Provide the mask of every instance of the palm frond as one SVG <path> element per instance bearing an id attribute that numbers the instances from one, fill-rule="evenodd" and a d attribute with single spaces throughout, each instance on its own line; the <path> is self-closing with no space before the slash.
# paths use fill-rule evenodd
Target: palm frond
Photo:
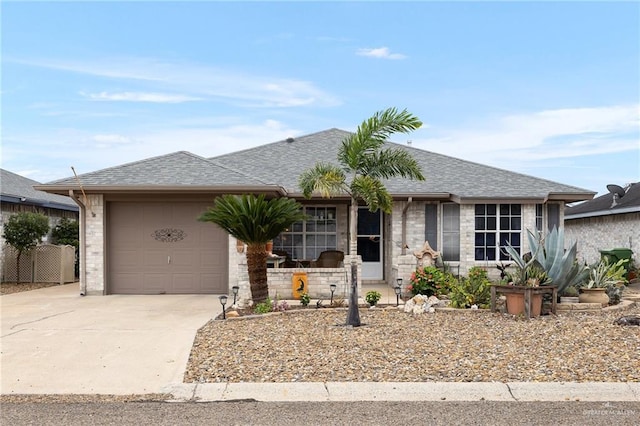
<path id="1" fill-rule="evenodd" d="M 263 244 L 273 239 L 294 223 L 306 218 L 301 209 L 301 205 L 293 200 L 285 198 L 265 199 L 264 195 L 245 194 L 241 196 L 226 195 L 216 198 L 214 206 L 201 215 L 197 220 L 215 223 L 236 238 L 248 244 Z"/>
<path id="2" fill-rule="evenodd" d="M 394 133 L 407 133 L 417 129 L 422 126 L 422 122 L 415 116 L 406 110 L 399 111 L 395 108 L 388 108 L 388 109 L 376 112 L 373 116 L 363 121 L 358 127 L 355 133 L 347 137 L 343 142 L 338 154 L 339 161 L 353 171 L 358 170 L 361 166 L 363 162 L 363 157 L 380 149 L 387 140 L 390 135 Z"/>
<path id="3" fill-rule="evenodd" d="M 370 154 L 365 157 L 363 163 L 363 174 L 386 179 L 398 176 L 415 180 L 425 180 L 420 166 L 416 160 L 406 151 L 402 149 L 387 149 L 376 152 Z"/>
<path id="4" fill-rule="evenodd" d="M 392 198 L 383 184 L 379 179 L 368 176 L 359 175 L 352 182 L 351 186 L 353 193 L 357 198 L 361 198 L 367 205 L 372 213 L 380 209 L 386 213 L 390 213 L 392 208 Z"/>
<path id="5" fill-rule="evenodd" d="M 299 181 L 299 185 L 302 190 L 303 194 L 306 198 L 310 198 L 313 193 L 319 193 L 322 197 L 327 198 L 343 192 L 349 192 L 345 183 L 346 179 L 344 172 L 339 168 L 333 165 L 325 163 L 317 163 L 314 167 L 303 172 L 300 176 Z"/>

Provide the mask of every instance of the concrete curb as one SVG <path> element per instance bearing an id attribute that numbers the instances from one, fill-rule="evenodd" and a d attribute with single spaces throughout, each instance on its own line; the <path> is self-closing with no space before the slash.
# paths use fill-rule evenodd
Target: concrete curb
<path id="1" fill-rule="evenodd" d="M 318 402 L 381 401 L 563 401 L 621 401 L 640 402 L 640 383 L 576 382 L 507 382 L 483 382 L 479 383 L 467 382 L 367 382 L 309 382 L 287 383 L 246 383 L 216 383 L 194 384 L 177 383 L 166 386 L 162 391 L 173 396 L 168 402 L 205 402 L 243 400 L 251 400 L 269 402 L 299 402 L 303 401 Z"/>

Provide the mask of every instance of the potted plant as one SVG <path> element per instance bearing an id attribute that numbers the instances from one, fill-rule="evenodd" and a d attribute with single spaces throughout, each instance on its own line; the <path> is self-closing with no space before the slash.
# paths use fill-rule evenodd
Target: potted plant
<path id="1" fill-rule="evenodd" d="M 574 286 L 570 286 L 566 288 L 565 288 L 561 294 L 560 295 L 560 303 L 579 303 L 579 294 L 578 289 Z"/>
<path id="2" fill-rule="evenodd" d="M 381 297 L 381 293 L 377 291 L 370 291 L 366 293 L 365 300 L 371 307 L 375 306 L 377 304 Z"/>
<path id="3" fill-rule="evenodd" d="M 522 290 L 505 292 L 507 313 L 514 315 L 519 315 L 525 312 L 525 290 L 530 287 L 536 287 L 549 284 L 551 281 L 543 267 L 537 259 L 535 254 L 531 256 L 521 256 L 512 246 L 508 244 L 506 250 L 514 262 L 515 271 L 512 273 L 506 272 L 505 279 L 509 286 L 514 286 L 513 290 Z M 533 317 L 540 316 L 542 309 L 542 294 L 531 294 L 531 310 L 530 315 Z"/>
<path id="4" fill-rule="evenodd" d="M 580 292 L 579 299 L 580 303 L 600 303 L 604 308 L 608 305 L 610 300 L 608 292 L 614 292 L 619 286 L 620 281 L 624 284 L 625 280 L 624 276 L 626 272 L 624 266 L 628 259 L 622 259 L 611 265 L 605 258 L 594 266 L 589 269 L 589 279 L 580 288 Z"/>

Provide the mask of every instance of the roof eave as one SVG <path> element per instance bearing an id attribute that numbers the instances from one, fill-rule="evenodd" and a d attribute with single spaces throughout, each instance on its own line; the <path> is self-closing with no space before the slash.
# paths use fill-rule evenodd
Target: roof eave
<path id="1" fill-rule="evenodd" d="M 631 213 L 635 213 L 640 212 L 640 206 L 632 206 L 632 207 L 613 209 L 601 210 L 589 212 L 580 213 L 572 214 L 565 214 L 565 220 L 579 219 L 584 218 L 604 216 Z"/>
<path id="2" fill-rule="evenodd" d="M 63 195 L 68 195 L 70 190 L 92 194 L 102 193 L 107 194 L 138 193 L 186 193 L 227 194 L 259 193 L 270 194 L 278 196 L 286 196 L 287 192 L 283 187 L 275 185 L 217 185 L 213 186 L 203 185 L 84 185 L 81 187 L 78 185 L 38 185 L 33 187 L 41 191 Z"/>

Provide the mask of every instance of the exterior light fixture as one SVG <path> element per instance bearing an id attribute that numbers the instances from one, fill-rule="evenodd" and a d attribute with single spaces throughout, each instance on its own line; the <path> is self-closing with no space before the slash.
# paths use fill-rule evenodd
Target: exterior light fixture
<path id="1" fill-rule="evenodd" d="M 400 287 L 400 294 L 402 294 L 402 290 L 403 280 L 402 278 L 398 278 L 396 280 L 397 282 L 397 286 Z"/>
<path id="2" fill-rule="evenodd" d="M 233 305 L 235 306 L 237 301 L 237 297 L 239 290 L 239 286 L 234 286 L 232 287 L 233 299 Z"/>
<path id="3" fill-rule="evenodd" d="M 399 299 L 401 291 L 401 287 L 399 286 L 395 286 L 394 288 L 396 296 L 396 306 L 399 306 Z"/>
<path id="4" fill-rule="evenodd" d="M 333 301 L 334 293 L 336 289 L 336 284 L 330 284 L 331 298 L 330 304 L 333 305 Z"/>
<path id="5" fill-rule="evenodd" d="M 227 302 L 228 298 L 227 295 L 222 295 L 218 297 L 222 306 L 223 312 L 223 319 L 227 320 L 226 319 L 226 315 L 225 306 Z"/>

